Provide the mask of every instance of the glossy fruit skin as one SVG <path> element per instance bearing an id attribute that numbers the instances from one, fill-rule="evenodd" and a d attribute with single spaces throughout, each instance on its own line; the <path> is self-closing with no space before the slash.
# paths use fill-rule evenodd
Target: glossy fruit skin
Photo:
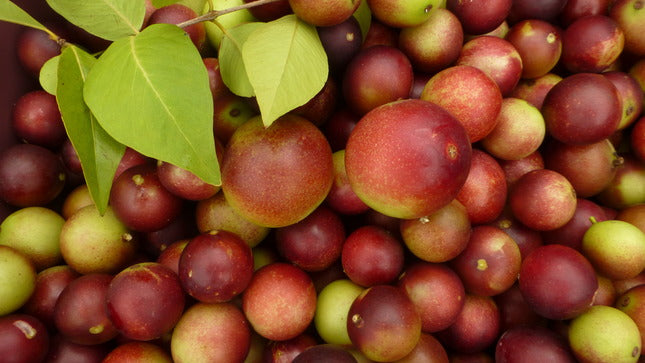
<path id="1" fill-rule="evenodd" d="M 151 15 L 148 21 L 148 25 L 159 24 L 157 23 L 177 24 L 194 18 L 198 15 L 194 10 L 187 6 L 182 4 L 170 4 L 157 9 Z M 197 49 L 201 50 L 206 41 L 206 33 L 203 23 L 199 23 L 189 26 L 184 29 Z"/>
<path id="2" fill-rule="evenodd" d="M 399 278 L 397 284 L 406 294 L 416 307 L 422 322 L 422 331 L 428 333 L 434 333 L 447 328 L 455 322 L 464 305 L 465 297 L 464 285 L 455 271 L 444 264 L 438 264 L 419 262 L 406 268 Z"/>
<path id="3" fill-rule="evenodd" d="M 199 235 L 191 239 L 189 243 L 183 249 L 179 262 L 178 275 L 182 286 L 187 293 L 202 302 L 210 303 L 227 302 L 239 294 L 249 285 L 253 272 L 253 257 L 250 247 L 238 236 L 228 231 L 211 231 Z"/>
<path id="4" fill-rule="evenodd" d="M 522 59 L 522 77 L 531 79 L 543 76 L 552 70 L 560 59 L 562 48 L 561 30 L 555 26 L 548 22 L 536 19 L 525 20 L 513 25 L 505 38 L 516 48 Z"/>
<path id="5" fill-rule="evenodd" d="M 48 34 L 41 30 L 33 28 L 25 28 L 18 38 L 17 50 L 17 54 L 21 64 L 29 73 L 35 77 L 39 75 L 40 70 L 45 62 L 51 58 L 60 54 L 61 50 L 60 45 L 50 38 Z"/>
<path id="6" fill-rule="evenodd" d="M 226 148 L 221 168 L 222 178 L 222 190 L 229 204 L 242 216 L 254 223 L 263 226 L 277 228 L 295 223 L 306 217 L 323 202 L 333 182 L 333 170 L 332 153 L 329 144 L 320 130 L 306 119 L 293 115 L 284 115 L 266 129 L 259 117 L 254 117 L 239 127 L 232 136 Z"/>
<path id="7" fill-rule="evenodd" d="M 510 208 L 515 218 L 528 227 L 541 231 L 546 231 L 558 228 L 566 224 L 574 216 L 576 204 L 576 196 L 574 188 L 568 180 L 560 174 L 549 169 L 538 169 L 529 172 L 520 177 L 512 187 L 508 196 Z"/>
<path id="8" fill-rule="evenodd" d="M 348 106 L 357 114 L 362 115 L 379 106 L 408 96 L 412 85 L 414 76 L 412 65 L 406 55 L 394 46 L 376 45 L 362 50 L 355 55 L 348 64 L 344 72 L 342 82 L 342 93 Z"/>
<path id="9" fill-rule="evenodd" d="M 43 362 L 49 348 L 50 340 L 50 335 L 44 325 L 36 318 L 27 314 L 18 313 L 7 315 L 0 317 L 0 335 L 2 338 L 0 341 L 0 353 L 3 362 L 10 363 L 34 363 Z"/>
<path id="10" fill-rule="evenodd" d="M 473 230 L 469 243 L 464 251 L 452 261 L 451 265 L 460 277 L 466 289 L 470 293 L 485 296 L 492 296 L 502 293 L 512 286 L 517 279 L 521 264 L 521 254 L 519 248 L 513 239 L 501 229 L 491 226 L 475 226 Z"/>
<path id="11" fill-rule="evenodd" d="M 613 19 L 605 15 L 592 15 L 578 19 L 564 30 L 562 38 L 563 43 L 562 56 L 562 62 L 569 71 L 574 72 L 602 72 L 608 68 L 616 61 L 623 50 L 625 39 L 624 32 Z"/>
<path id="12" fill-rule="evenodd" d="M 523 296 L 531 308 L 540 315 L 549 319 L 562 320 L 575 317 L 591 306 L 594 295 L 598 287 L 598 281 L 592 265 L 582 254 L 572 248 L 561 245 L 545 245 L 534 250 L 523 262 L 520 270 L 519 281 L 519 286 Z"/>
<path id="13" fill-rule="evenodd" d="M 572 144 L 585 144 L 597 142 L 609 137 L 616 129 L 621 119 L 622 111 L 619 97 L 615 86 L 603 76 L 591 73 L 576 73 L 565 78 L 552 87 L 546 96 L 542 107 L 542 111 L 548 132 L 554 138 L 562 142 Z"/>
<path id="14" fill-rule="evenodd" d="M 168 225 L 178 216 L 181 211 L 183 200 L 169 191 L 162 185 L 155 164 L 142 164 L 130 168 L 123 172 L 114 182 L 110 194 L 110 204 L 115 214 L 128 228 L 142 232 L 150 232 L 158 230 Z"/>
<path id="15" fill-rule="evenodd" d="M 355 230 L 348 235 L 342 246 L 341 263 L 346 274 L 353 282 L 365 287 L 393 282 L 403 269 L 404 261 L 404 250 L 401 242 L 382 227 L 371 225 L 365 225 Z"/>
<path id="16" fill-rule="evenodd" d="M 471 146 L 463 126 L 446 111 L 437 105 L 419 100 L 410 99 L 390 103 L 382 106 L 365 115 L 353 130 L 345 150 L 345 159 L 347 175 L 352 188 L 361 200 L 374 209 L 384 214 L 399 218 L 411 219 L 428 215 L 446 205 L 452 201 L 465 181 L 470 167 Z"/>
<path id="17" fill-rule="evenodd" d="M 306 271 L 322 271 L 339 259 L 346 236 L 343 223 L 338 215 L 326 207 L 320 206 L 303 220 L 293 225 L 277 229 L 275 234 L 277 251 L 284 257 Z"/>
<path id="18" fill-rule="evenodd" d="M 391 285 L 376 285 L 366 290 L 354 300 L 348 313 L 347 328 L 350 339 L 353 343 L 367 358 L 378 361 L 391 361 L 402 358 L 413 350 L 421 336 L 421 320 L 413 304 L 401 290 Z"/>
<path id="19" fill-rule="evenodd" d="M 463 25 L 465 33 L 476 35 L 487 33 L 494 30 L 503 22 L 510 12 L 512 1 L 508 0 L 482 1 L 473 1 L 467 2 L 455 0 L 447 0 L 446 7 L 455 14 Z"/>
<path id="20" fill-rule="evenodd" d="M 574 363 L 576 361 L 568 345 L 566 340 L 559 336 L 554 332 L 542 327 L 517 327 L 504 332 L 497 343 L 495 351 L 496 362 L 503 363 L 526 363 L 536 361 L 536 360 L 563 363 Z"/>
<path id="21" fill-rule="evenodd" d="M 54 200 L 63 190 L 66 178 L 62 163 L 55 153 L 43 147 L 29 144 L 14 144 L 0 153 L 0 198 L 11 205 L 19 207 L 36 206 L 42 206 Z"/>
<path id="22" fill-rule="evenodd" d="M 57 330 L 67 339 L 78 344 L 94 345 L 104 343 L 116 337 L 118 332 L 107 315 L 105 300 L 112 275 L 95 273 L 81 276 L 68 284 L 60 294 L 54 309 L 54 320 Z"/>
<path id="23" fill-rule="evenodd" d="M 293 12 L 301 19 L 315 26 L 332 26 L 341 23 L 351 16 L 360 4 L 361 0 L 329 0 L 319 1 L 315 3 L 304 0 L 289 0 L 289 4 Z"/>
<path id="24" fill-rule="evenodd" d="M 129 339 L 145 341 L 156 339 L 169 332 L 181 318 L 185 304 L 185 294 L 182 288 L 178 276 L 169 268 L 156 262 L 142 262 L 128 267 L 115 275 L 108 289 L 106 299 L 108 316 L 120 334 Z"/>
<path id="25" fill-rule="evenodd" d="M 55 96 L 41 90 L 35 90 L 25 94 L 17 100 L 12 112 L 13 114 L 12 127 L 18 138 L 27 143 L 39 145 L 54 150 L 60 147 L 67 138 L 67 134 L 64 126 Z"/>

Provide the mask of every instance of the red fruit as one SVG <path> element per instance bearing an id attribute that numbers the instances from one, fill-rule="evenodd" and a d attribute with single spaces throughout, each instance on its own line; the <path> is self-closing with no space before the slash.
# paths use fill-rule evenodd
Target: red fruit
<path id="1" fill-rule="evenodd" d="M 471 146 L 463 126 L 445 110 L 435 104 L 414 99 L 409 99 L 391 103 L 381 106 L 364 116 L 352 131 L 345 150 L 345 165 L 350 185 L 359 198 L 372 208 L 384 214 L 398 218 L 411 219 L 429 215 L 452 201 L 466 180 L 470 165 L 471 153 Z"/>

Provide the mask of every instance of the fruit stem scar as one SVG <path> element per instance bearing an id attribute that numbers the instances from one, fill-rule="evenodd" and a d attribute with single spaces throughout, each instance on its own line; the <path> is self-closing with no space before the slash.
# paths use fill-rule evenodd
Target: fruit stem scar
<path id="1" fill-rule="evenodd" d="M 488 268 L 487 261 L 484 259 L 478 259 L 477 262 L 477 270 L 482 271 L 486 270 Z"/>
<path id="2" fill-rule="evenodd" d="M 22 332 L 27 339 L 31 339 L 37 335 L 37 331 L 32 325 L 27 322 L 23 320 L 17 320 L 12 324 L 16 327 Z"/>
<path id="3" fill-rule="evenodd" d="M 457 146 L 451 143 L 446 146 L 446 151 L 448 155 L 449 158 L 453 160 L 457 158 L 458 155 Z"/>
<path id="4" fill-rule="evenodd" d="M 98 324 L 100 325 L 93 326 L 89 328 L 89 332 L 92 334 L 99 334 L 103 332 L 104 330 L 104 325 L 102 324 Z"/>
<path id="5" fill-rule="evenodd" d="M 139 186 L 143 184 L 144 183 L 144 179 L 140 174 L 136 174 L 132 176 L 132 180 L 135 184 Z"/>
<path id="6" fill-rule="evenodd" d="M 351 319 L 353 324 L 357 327 L 360 328 L 362 327 L 364 322 L 360 314 L 354 314 Z"/>

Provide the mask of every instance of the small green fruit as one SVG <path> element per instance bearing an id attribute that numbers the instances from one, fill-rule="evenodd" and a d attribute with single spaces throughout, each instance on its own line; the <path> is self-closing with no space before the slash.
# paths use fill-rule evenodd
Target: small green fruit
<path id="1" fill-rule="evenodd" d="M 25 304 L 32 294 L 35 288 L 37 273 L 32 263 L 27 256 L 15 249 L 7 246 L 0 245 L 0 316 L 6 315 L 15 311 Z"/>
<path id="2" fill-rule="evenodd" d="M 612 307 L 596 305 L 572 320 L 569 330 L 569 343 L 574 353 L 579 360 L 585 362 L 605 362 L 620 363 L 637 362 L 641 351 L 641 340 L 638 328 L 634 321 L 627 315 L 621 311 Z"/>
<path id="3" fill-rule="evenodd" d="M 39 271 L 49 267 L 55 266 L 63 261 L 60 249 L 59 238 L 62 227 L 65 221 L 61 215 L 50 209 L 42 207 L 27 207 L 18 210 L 7 216 L 0 226 L 0 245 L 5 245 L 14 248 L 27 256 L 34 264 L 35 268 Z"/>
<path id="4" fill-rule="evenodd" d="M 634 277 L 640 273 L 645 267 L 645 233 L 635 226 L 627 222 L 618 220 L 608 220 L 600 222 L 594 223 L 585 233 L 582 242 L 582 252 L 590 261 L 594 266 L 598 272 L 612 279 L 626 279 Z"/>
<path id="5" fill-rule="evenodd" d="M 364 289 L 364 288 L 346 279 L 342 279 L 331 282 L 322 289 L 318 296 L 316 312 L 314 318 L 315 327 L 322 339 L 331 344 L 348 345 L 352 344 L 347 332 L 347 316 L 350 306 L 356 298 Z"/>

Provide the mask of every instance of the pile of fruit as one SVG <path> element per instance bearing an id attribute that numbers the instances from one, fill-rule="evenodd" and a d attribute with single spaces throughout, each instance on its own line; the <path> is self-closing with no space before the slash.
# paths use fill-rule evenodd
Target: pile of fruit
<path id="1" fill-rule="evenodd" d="M 639 362 L 645 336 L 645 0 L 86 0 L 0 1 L 0 21 L 18 31 L 1 57 L 16 65 L 6 89 L 26 88 L 0 116 L 10 134 L 0 151 L 0 362 Z"/>

